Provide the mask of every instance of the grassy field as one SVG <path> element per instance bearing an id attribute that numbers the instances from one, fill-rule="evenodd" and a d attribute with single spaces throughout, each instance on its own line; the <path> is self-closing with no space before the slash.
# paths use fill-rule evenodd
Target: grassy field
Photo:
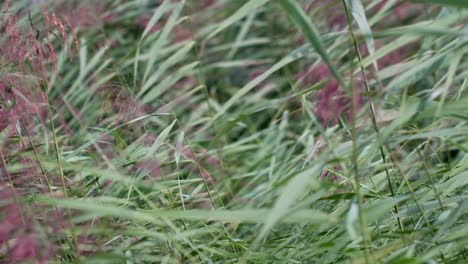
<path id="1" fill-rule="evenodd" d="M 464 0 L 315 0 L 66 0 L 48 1 L 2 0 L 0 24 L 0 263 L 428 263 L 468 263 L 468 93 L 468 1 Z"/>

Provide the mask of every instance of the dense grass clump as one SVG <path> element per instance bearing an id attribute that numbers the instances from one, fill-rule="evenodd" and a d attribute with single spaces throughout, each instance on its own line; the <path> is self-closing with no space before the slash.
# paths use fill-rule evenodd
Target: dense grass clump
<path id="1" fill-rule="evenodd" d="M 171 0 L 55 1 L 5 0 L 1 2 L 0 43 L 0 263 L 467 263 L 468 254 L 467 198 L 468 168 L 468 98 L 465 91 L 468 83 L 468 5 L 467 1 L 333 0 Z"/>

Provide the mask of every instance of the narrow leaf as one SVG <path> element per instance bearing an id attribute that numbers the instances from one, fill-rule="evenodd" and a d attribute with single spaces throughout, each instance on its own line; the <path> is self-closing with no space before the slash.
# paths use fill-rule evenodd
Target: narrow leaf
<path id="1" fill-rule="evenodd" d="M 413 0 L 413 2 L 432 3 L 437 4 L 448 5 L 457 7 L 468 8 L 468 1 L 466 0 Z"/>
<path id="2" fill-rule="evenodd" d="M 231 16 L 223 21 L 218 27 L 218 28 L 208 35 L 207 39 L 210 39 L 228 27 L 244 18 L 269 1 L 270 0 L 250 0 L 239 9 Z"/>
<path id="3" fill-rule="evenodd" d="M 315 49 L 322 59 L 327 65 L 329 69 L 332 74 L 336 79 L 342 88 L 346 87 L 341 75 L 335 67 L 332 62 L 328 54 L 317 30 L 314 24 L 310 20 L 307 15 L 297 1 L 293 0 L 280 0 L 279 2 L 281 6 L 285 11 L 293 22 L 309 41 Z"/>
<path id="4" fill-rule="evenodd" d="M 349 8 L 353 17 L 357 24 L 361 32 L 365 37 L 366 44 L 369 52 L 369 54 L 372 58 L 375 52 L 375 47 L 371 29 L 366 16 L 365 11 L 360 0 L 346 0 L 346 4 Z M 377 61 L 374 58 L 372 62 L 377 73 L 378 71 Z"/>

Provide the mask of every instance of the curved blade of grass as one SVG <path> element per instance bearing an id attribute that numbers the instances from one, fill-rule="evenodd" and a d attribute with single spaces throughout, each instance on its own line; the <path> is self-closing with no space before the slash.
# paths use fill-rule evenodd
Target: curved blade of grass
<path id="1" fill-rule="evenodd" d="M 164 0 L 156 9 L 152 17 L 151 18 L 148 22 L 141 37 L 141 40 L 144 39 L 156 23 L 161 19 L 164 14 L 168 9 L 168 4 L 171 2 L 168 0 Z"/>
<path id="2" fill-rule="evenodd" d="M 148 149 L 147 157 L 150 157 L 154 155 L 154 154 L 162 144 L 165 139 L 166 139 L 176 122 L 176 120 L 174 120 L 171 124 L 162 131 L 156 139 L 149 150 Z"/>
<path id="3" fill-rule="evenodd" d="M 367 67 L 375 61 L 379 60 L 380 59 L 386 55 L 408 44 L 418 40 L 420 37 L 407 34 L 395 39 L 395 40 L 390 42 L 384 46 L 380 47 L 375 53 L 363 59 L 361 63 L 362 63 L 363 67 Z M 359 67 L 355 71 L 359 71 Z"/>
<path id="4" fill-rule="evenodd" d="M 345 84 L 341 75 L 333 64 L 324 46 L 317 30 L 315 26 L 312 22 L 299 4 L 299 3 L 294 0 L 280 0 L 279 2 L 281 6 L 296 26 L 306 37 L 325 63 L 326 63 L 329 69 L 332 74 L 336 79 L 342 88 L 345 89 Z"/>
<path id="5" fill-rule="evenodd" d="M 360 0 L 345 0 L 346 4 L 349 8 L 353 17 L 357 24 L 361 32 L 365 37 L 366 44 L 371 58 L 374 58 L 373 56 L 375 52 L 375 47 L 371 29 L 366 16 L 365 11 Z M 374 59 L 373 59 L 372 62 L 377 74 L 378 70 L 377 61 Z"/>
<path id="6" fill-rule="evenodd" d="M 239 9 L 231 16 L 223 21 L 218 27 L 217 29 L 207 36 L 206 40 L 213 38 L 217 34 L 238 21 L 247 16 L 263 5 L 269 1 L 270 0 L 250 0 Z"/>
<path id="7" fill-rule="evenodd" d="M 385 214 L 390 213 L 396 204 L 403 201 L 404 200 L 408 198 L 406 197 L 402 197 L 394 198 L 388 197 L 384 197 L 377 200 L 371 202 L 365 205 L 365 209 L 366 219 L 368 219 L 369 223 L 373 223 L 375 221 L 379 221 Z"/>
<path id="8" fill-rule="evenodd" d="M 267 221 L 272 209 L 253 209 L 231 210 L 205 210 L 195 209 L 183 211 L 181 210 L 165 210 L 161 209 L 153 210 L 133 210 L 114 204 L 104 203 L 94 199 L 74 199 L 62 200 L 43 196 L 38 199 L 46 204 L 84 211 L 89 218 L 96 217 L 117 217 L 131 220 L 147 222 L 158 222 L 160 218 L 192 220 L 233 222 L 258 223 L 263 223 Z M 299 223 L 320 224 L 328 221 L 333 220 L 329 215 L 317 210 L 303 209 L 305 210 L 299 210 L 288 215 L 281 222 L 290 223 Z"/>
<path id="9" fill-rule="evenodd" d="M 185 4 L 185 1 L 180 1 L 173 11 L 163 28 L 158 38 L 152 46 L 150 52 L 150 56 L 147 63 L 143 78 L 143 82 L 146 82 L 151 71 L 156 61 L 159 57 L 158 53 L 167 42 L 168 42 L 169 36 L 175 26 Z"/>
<path id="10" fill-rule="evenodd" d="M 143 95 L 141 101 L 144 103 L 149 103 L 157 98 L 166 91 L 174 85 L 179 80 L 193 72 L 194 68 L 198 66 L 200 62 L 194 62 L 180 68 L 176 73 L 172 75 L 167 77 L 163 80 L 157 85 L 153 88 L 148 91 L 147 94 Z"/>
<path id="11" fill-rule="evenodd" d="M 454 54 L 452 58 L 448 69 L 447 76 L 445 84 L 443 88 L 442 95 L 436 112 L 436 116 L 439 115 L 442 109 L 444 103 L 449 92 L 449 90 L 452 84 L 459 64 L 462 58 L 463 54 L 463 52 L 459 52 L 455 54 Z"/>
<path id="12" fill-rule="evenodd" d="M 442 64 L 444 59 L 446 55 L 442 53 L 433 57 L 420 62 L 414 67 L 413 67 L 397 77 L 388 84 L 387 89 L 388 93 L 391 94 L 399 91 L 412 84 L 413 84 L 428 74 L 436 69 Z"/>
<path id="13" fill-rule="evenodd" d="M 141 44 L 150 31 L 154 26 L 162 17 L 164 13 L 168 11 L 168 6 L 169 0 L 164 0 L 164 2 L 159 5 L 156 9 L 153 15 L 147 24 L 141 37 L 138 43 L 134 64 L 134 86 L 136 86 L 136 83 L 138 74 L 138 59 L 140 55 Z"/>
<path id="14" fill-rule="evenodd" d="M 290 212 L 292 206 L 303 193 L 307 189 L 317 189 L 318 183 L 313 179 L 317 177 L 324 162 L 317 161 L 317 163 L 312 167 L 294 176 L 281 191 L 280 195 L 270 213 L 269 214 L 261 231 L 257 238 L 257 242 L 261 241 L 261 240 L 267 236 L 269 232 L 273 227 L 277 223 Z"/>
<path id="15" fill-rule="evenodd" d="M 458 136 L 468 135 L 468 126 L 464 126 L 462 127 L 457 127 L 442 129 L 431 130 L 427 132 L 420 132 L 416 133 L 413 135 L 407 135 L 399 137 L 394 140 L 396 142 L 401 142 L 418 139 L 440 138 L 448 138 Z"/>
<path id="16" fill-rule="evenodd" d="M 240 45 L 244 40 L 248 33 L 254 21 L 256 15 L 256 11 L 254 10 L 255 11 L 250 14 L 249 14 L 239 32 L 234 43 L 233 44 L 229 53 L 227 57 L 230 59 L 234 58 L 234 56 L 236 53 Z"/>
<path id="17" fill-rule="evenodd" d="M 381 136 L 381 140 L 385 141 L 388 138 L 399 128 L 403 126 L 409 122 L 417 113 L 420 106 L 420 101 L 418 98 L 410 97 L 402 103 L 398 117 L 391 122 L 388 126 L 383 129 L 382 128 Z"/>
<path id="18" fill-rule="evenodd" d="M 468 8 L 468 1 L 466 0 L 413 0 L 413 2 L 431 3 L 438 4 L 454 6 L 458 7 L 467 8 Z"/>
<path id="19" fill-rule="evenodd" d="M 290 63 L 304 56 L 310 52 L 310 47 L 307 45 L 302 47 L 295 50 L 275 64 L 263 73 L 248 83 L 234 94 L 222 107 L 222 108 L 217 111 L 216 115 L 212 118 L 211 123 L 217 119 L 221 116 L 231 107 L 242 97 L 275 72 L 279 70 Z M 209 127 L 209 124 L 205 125 Z"/>
<path id="20" fill-rule="evenodd" d="M 185 58 L 186 58 L 187 54 L 191 51 L 195 43 L 195 42 L 191 41 L 182 47 L 170 57 L 160 64 L 157 71 L 151 75 L 147 81 L 142 84 L 142 87 L 138 93 L 138 96 L 140 96 L 147 92 L 148 89 L 159 80 L 160 77 L 171 67 Z M 135 65 L 137 62 L 137 60 L 135 60 Z"/>

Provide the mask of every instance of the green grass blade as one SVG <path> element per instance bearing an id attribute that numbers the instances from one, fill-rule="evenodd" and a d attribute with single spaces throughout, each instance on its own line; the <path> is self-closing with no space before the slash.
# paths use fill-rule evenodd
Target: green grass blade
<path id="1" fill-rule="evenodd" d="M 208 40 L 212 38 L 219 33 L 230 26 L 239 21 L 253 12 L 268 2 L 270 0 L 250 0 L 239 9 L 231 16 L 223 21 L 214 31 L 207 36 L 206 40 Z"/>
<path id="2" fill-rule="evenodd" d="M 361 0 L 345 0 L 346 4 L 349 8 L 353 17 L 357 24 L 361 32 L 365 37 L 366 44 L 369 52 L 369 56 L 373 59 L 375 52 L 375 47 L 374 40 L 372 36 L 372 31 L 368 22 L 363 5 L 362 6 Z M 375 58 L 372 62 L 376 72 L 378 72 L 377 60 L 376 62 Z"/>
<path id="3" fill-rule="evenodd" d="M 431 3 L 444 5 L 453 6 L 457 7 L 468 8 L 468 0 L 413 0 L 413 2 L 426 3 Z"/>
<path id="4" fill-rule="evenodd" d="M 315 26 L 304 11 L 297 1 L 293 0 L 278 0 L 281 6 L 289 17 L 298 28 L 305 36 L 309 41 L 316 51 L 327 65 L 331 73 L 336 79 L 342 88 L 345 89 L 345 84 L 343 79 L 341 75 L 337 69 L 333 64 L 328 54 L 317 30 Z"/>

